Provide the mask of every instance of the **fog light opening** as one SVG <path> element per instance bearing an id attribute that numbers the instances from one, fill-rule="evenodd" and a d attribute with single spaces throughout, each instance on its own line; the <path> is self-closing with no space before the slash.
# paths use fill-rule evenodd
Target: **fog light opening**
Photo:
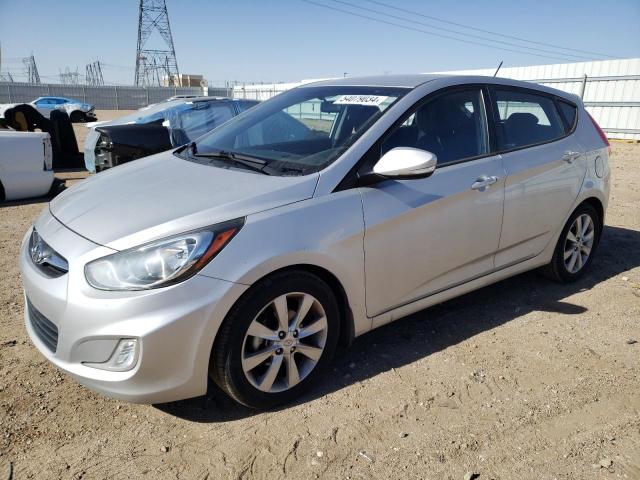
<path id="1" fill-rule="evenodd" d="M 131 370 L 136 365 L 139 351 L 137 339 L 121 339 L 119 342 L 110 358 L 106 362 L 98 363 L 84 363 L 84 365 L 91 367 L 105 370 L 121 372 Z"/>

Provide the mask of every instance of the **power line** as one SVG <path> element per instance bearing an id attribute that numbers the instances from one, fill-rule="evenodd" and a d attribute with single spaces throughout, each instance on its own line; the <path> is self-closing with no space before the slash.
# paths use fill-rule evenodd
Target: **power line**
<path id="1" fill-rule="evenodd" d="M 557 55 L 561 54 L 567 56 L 585 60 L 592 60 L 592 57 L 586 57 L 582 55 L 579 55 L 554 51 L 535 47 L 529 47 L 508 42 L 489 38 L 482 36 L 450 29 L 395 15 L 378 10 L 360 6 L 343 0 L 332 0 L 333 2 L 346 5 L 350 7 L 362 10 L 396 19 L 406 22 L 421 25 L 430 28 L 455 34 L 477 39 L 501 44 L 517 48 L 524 48 L 528 50 L 532 50 Z"/>
<path id="2" fill-rule="evenodd" d="M 479 28 L 472 26 L 451 21 L 441 18 L 424 14 L 385 3 L 375 0 L 365 0 L 371 3 L 376 4 L 391 9 L 393 9 L 414 15 L 444 23 L 484 33 L 498 36 L 527 43 L 531 43 L 563 50 L 568 50 L 581 53 L 585 53 L 602 57 L 613 58 L 618 58 L 611 55 L 584 50 L 571 48 L 548 43 L 541 42 L 496 32 Z"/>
<path id="3" fill-rule="evenodd" d="M 303 2 L 308 3 L 350 15 L 397 27 L 422 33 L 429 35 L 453 40 L 464 43 L 477 45 L 504 51 L 557 60 L 568 61 L 567 57 L 562 57 L 539 54 L 520 50 L 516 50 L 489 44 L 459 38 L 433 32 L 422 29 L 396 23 L 361 14 L 338 8 L 327 5 L 310 0 L 300 0 Z"/>

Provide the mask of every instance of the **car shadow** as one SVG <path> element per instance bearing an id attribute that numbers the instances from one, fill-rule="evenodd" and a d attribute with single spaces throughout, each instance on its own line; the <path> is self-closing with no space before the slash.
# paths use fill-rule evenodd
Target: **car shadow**
<path id="1" fill-rule="evenodd" d="M 424 310 L 359 337 L 350 348 L 339 352 L 326 373 L 321 376 L 311 391 L 280 410 L 318 398 L 395 368 L 399 368 L 464 341 L 482 332 L 490 330 L 534 311 L 552 312 L 567 315 L 579 315 L 585 312 L 585 308 L 563 300 L 575 293 L 593 288 L 607 279 L 640 265 L 640 232 L 618 227 L 605 226 L 598 252 L 587 274 L 575 283 L 563 285 L 551 281 L 532 271 L 519 275 Z M 206 396 L 154 406 L 171 415 L 194 422 L 224 422 L 252 416 L 261 413 L 240 406 L 232 401 L 212 381 Z"/>
<path id="2" fill-rule="evenodd" d="M 55 197 L 51 195 L 46 195 L 44 196 L 36 197 L 20 200 L 0 201 L 0 208 L 20 206 L 35 204 L 45 204 L 50 201 Z"/>

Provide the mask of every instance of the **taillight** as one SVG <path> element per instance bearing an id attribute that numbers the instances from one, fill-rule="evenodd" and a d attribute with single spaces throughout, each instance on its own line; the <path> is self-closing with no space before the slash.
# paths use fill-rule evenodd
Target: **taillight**
<path id="1" fill-rule="evenodd" d="M 605 133 L 596 121 L 591 114 L 587 112 L 591 121 L 593 124 L 599 135 L 605 144 L 608 148 L 609 152 L 609 154 L 611 154 L 611 150 L 610 143 Z"/>

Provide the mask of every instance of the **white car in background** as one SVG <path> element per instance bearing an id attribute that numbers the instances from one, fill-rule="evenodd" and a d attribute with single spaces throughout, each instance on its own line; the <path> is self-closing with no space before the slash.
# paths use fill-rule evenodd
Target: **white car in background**
<path id="1" fill-rule="evenodd" d="M 38 110 L 44 117 L 49 118 L 50 114 L 53 110 L 61 110 L 66 112 L 69 116 L 71 122 L 89 122 L 97 120 L 93 105 L 82 102 L 83 101 L 62 97 L 45 96 L 47 97 L 39 97 L 32 101 L 27 103 Z M 22 103 L 15 103 L 13 104 L 6 104 L 0 105 L 0 114 L 4 115 L 4 111 Z"/>
<path id="2" fill-rule="evenodd" d="M 40 132 L 21 132 L 0 129 L 0 201 L 7 200 L 17 200 L 42 196 L 51 192 L 55 180 L 52 168 L 52 153 L 51 140 L 48 133 Z"/>

